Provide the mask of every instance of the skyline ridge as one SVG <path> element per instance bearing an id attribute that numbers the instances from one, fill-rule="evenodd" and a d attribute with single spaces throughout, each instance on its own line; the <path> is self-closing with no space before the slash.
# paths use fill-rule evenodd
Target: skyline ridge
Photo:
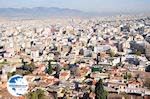
<path id="1" fill-rule="evenodd" d="M 146 14 L 148 15 L 150 11 L 144 12 L 87 12 L 76 9 L 63 8 L 57 7 L 35 7 L 29 8 L 25 7 L 27 8 L 0 8 L 0 17 L 13 18 L 24 18 L 22 19 L 27 18 L 27 19 L 30 18 L 40 18 L 57 17 L 87 17 L 85 18 L 94 17 L 104 17 L 108 16 L 125 15 L 141 15 Z"/>
<path id="2" fill-rule="evenodd" d="M 0 0 L 0 7 L 2 8 L 15 7 L 19 8 L 26 7 L 24 8 L 40 7 L 38 6 L 45 7 L 57 7 L 64 8 L 75 9 L 87 12 L 113 12 L 131 12 L 129 11 L 136 12 L 144 12 L 149 10 L 150 12 L 150 5 L 149 7 L 150 1 L 148 0 L 104 0 L 106 1 L 102 0 Z"/>

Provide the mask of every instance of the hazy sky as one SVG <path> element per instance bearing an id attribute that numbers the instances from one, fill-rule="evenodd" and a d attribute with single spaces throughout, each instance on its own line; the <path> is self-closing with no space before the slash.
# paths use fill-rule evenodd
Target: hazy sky
<path id="1" fill-rule="evenodd" d="M 15 8 L 26 7 L 54 7 L 67 8 L 76 9 L 84 11 L 100 12 L 117 11 L 117 12 L 120 11 L 150 11 L 150 0 L 0 0 L 0 7 L 3 8 L 11 7 Z"/>

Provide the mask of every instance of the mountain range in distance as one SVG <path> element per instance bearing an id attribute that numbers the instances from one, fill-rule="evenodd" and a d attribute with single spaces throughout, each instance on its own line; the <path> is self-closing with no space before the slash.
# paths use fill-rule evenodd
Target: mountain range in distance
<path id="1" fill-rule="evenodd" d="M 111 12 L 103 12 L 99 13 L 95 12 L 86 12 L 78 10 L 65 8 L 51 7 L 36 7 L 32 8 L 0 8 L 0 17 L 25 17 L 23 18 L 27 17 L 31 17 L 35 18 L 34 17 L 38 18 L 43 17 L 56 17 L 71 16 L 80 16 L 84 17 L 99 16 L 107 16 L 114 15 L 127 14 L 132 14 L 130 13 Z"/>

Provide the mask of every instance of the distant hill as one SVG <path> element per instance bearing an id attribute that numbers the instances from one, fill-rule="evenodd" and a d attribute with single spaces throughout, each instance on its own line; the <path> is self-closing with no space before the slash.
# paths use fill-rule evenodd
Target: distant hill
<path id="1" fill-rule="evenodd" d="M 85 17 L 98 16 L 109 16 L 125 14 L 134 14 L 136 13 L 126 12 L 128 13 L 122 12 L 103 12 L 99 13 L 95 12 L 85 12 L 78 10 L 65 8 L 51 7 L 35 7 L 33 8 L 0 8 L 0 17 L 13 18 L 40 18 L 45 17 L 43 18 L 48 17 L 57 17 L 72 16 L 81 16 Z"/>
<path id="2" fill-rule="evenodd" d="M 79 10 L 71 9 L 64 8 L 50 7 L 49 8 L 43 7 L 37 7 L 33 8 L 0 8 L 0 16 L 5 17 L 42 17 L 57 16 L 87 16 L 91 14 L 89 13 L 87 13 Z"/>

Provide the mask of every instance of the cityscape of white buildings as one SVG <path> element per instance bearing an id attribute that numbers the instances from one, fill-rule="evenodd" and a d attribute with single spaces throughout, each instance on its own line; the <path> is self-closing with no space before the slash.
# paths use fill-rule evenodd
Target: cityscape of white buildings
<path id="1" fill-rule="evenodd" d="M 83 97 L 84 93 L 89 93 L 90 99 L 95 99 L 95 92 L 94 94 L 95 83 L 100 79 L 102 79 L 104 84 L 105 89 L 110 93 L 120 93 L 124 92 L 128 94 L 139 94 L 143 96 L 149 96 L 150 92 L 149 88 L 145 84 L 145 80 L 149 78 L 150 73 L 145 71 L 150 65 L 150 17 L 129 16 L 118 16 L 116 17 L 92 18 L 75 18 L 61 19 L 29 20 L 11 20 L 3 22 L 0 22 L 0 90 L 6 90 L 5 92 L 0 93 L 0 99 L 9 99 L 6 97 L 12 97 L 7 91 L 6 84 L 8 80 L 10 74 L 14 73 L 23 75 L 29 83 L 30 87 L 28 91 L 30 92 L 39 88 L 43 88 L 49 92 L 49 96 L 54 97 L 54 93 L 58 97 L 62 97 L 66 95 L 67 99 L 78 99 L 74 97 Z M 50 63 L 52 66 L 52 73 L 48 74 L 46 71 L 48 67 L 48 61 L 52 61 Z M 76 88 L 78 84 L 78 89 Z"/>

